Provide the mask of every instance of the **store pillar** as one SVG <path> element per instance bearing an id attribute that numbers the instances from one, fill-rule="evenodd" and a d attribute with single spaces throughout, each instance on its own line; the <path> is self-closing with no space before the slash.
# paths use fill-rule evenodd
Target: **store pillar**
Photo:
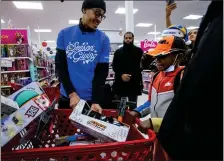
<path id="1" fill-rule="evenodd" d="M 134 21 L 133 6 L 133 1 L 125 1 L 125 12 L 126 10 L 125 15 L 126 28 L 126 32 L 127 32 L 129 31 L 134 33 Z"/>

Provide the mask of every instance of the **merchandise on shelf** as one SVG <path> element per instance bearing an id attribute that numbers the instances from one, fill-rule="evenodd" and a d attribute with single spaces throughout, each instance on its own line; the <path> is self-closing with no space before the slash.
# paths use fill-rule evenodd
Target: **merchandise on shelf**
<path id="1" fill-rule="evenodd" d="M 22 130 L 38 117 L 38 116 L 48 108 L 50 104 L 50 102 L 48 98 L 41 87 L 40 87 L 38 83 L 34 82 L 24 87 L 8 97 L 8 98 L 13 100 L 14 101 L 18 103 L 19 109 L 15 112 L 1 120 L 1 138 L 2 136 L 1 146 L 3 146 L 7 143 Z"/>
<path id="2" fill-rule="evenodd" d="M 103 141 L 110 142 L 114 142 L 116 141 L 121 142 L 126 141 L 129 132 L 130 126 L 122 123 L 117 120 L 117 119 L 110 117 L 103 116 L 103 115 L 98 113 L 91 110 L 90 109 L 84 100 L 80 100 L 80 101 L 69 117 L 69 118 L 74 125 L 78 128 L 90 135 L 103 140 Z"/>

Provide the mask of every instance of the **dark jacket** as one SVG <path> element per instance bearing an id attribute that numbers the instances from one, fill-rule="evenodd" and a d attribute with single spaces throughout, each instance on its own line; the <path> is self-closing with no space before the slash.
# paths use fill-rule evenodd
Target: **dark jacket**
<path id="1" fill-rule="evenodd" d="M 143 89 L 142 78 L 141 70 L 140 65 L 140 61 L 143 54 L 143 52 L 141 48 L 134 46 L 133 47 L 133 48 L 127 50 L 123 47 L 122 47 L 115 52 L 113 61 L 112 65 L 115 73 L 115 82 L 113 86 L 114 93 L 120 96 L 134 96 L 141 95 L 141 90 Z M 124 74 L 130 74 L 131 78 L 129 82 L 124 82 L 121 76 Z"/>
<path id="2" fill-rule="evenodd" d="M 200 26 L 195 45 L 193 49 L 194 54 L 189 64 L 186 68 L 179 88 L 164 117 L 158 136 L 158 138 L 164 149 L 173 160 L 223 160 L 223 1 L 212 1 Z"/>

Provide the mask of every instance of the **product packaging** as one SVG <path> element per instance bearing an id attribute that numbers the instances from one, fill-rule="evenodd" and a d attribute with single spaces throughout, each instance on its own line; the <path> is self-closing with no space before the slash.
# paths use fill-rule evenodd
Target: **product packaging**
<path id="1" fill-rule="evenodd" d="M 27 68 L 28 68 L 26 59 L 18 59 L 20 60 L 16 60 L 16 66 L 17 70 L 27 70 Z"/>
<path id="2" fill-rule="evenodd" d="M 50 104 L 50 102 L 48 98 L 41 87 L 40 88 L 39 83 L 33 82 L 19 90 L 8 97 L 10 99 L 18 103 L 19 109 L 10 115 L 5 117 L 6 118 L 1 119 L 1 146 L 3 146 L 7 143 L 22 130 L 38 117 L 38 116 L 48 108 Z"/>
<path id="3" fill-rule="evenodd" d="M 17 82 L 20 84 L 24 86 L 31 83 L 32 81 L 30 77 L 26 77 L 22 78 L 19 78 Z"/>
<path id="4" fill-rule="evenodd" d="M 17 102 L 14 101 L 10 99 L 3 96 L 1 96 L 1 119 L 2 119 L 7 116 L 11 114 L 17 110 L 19 109 L 19 107 L 17 103 Z"/>
<path id="5" fill-rule="evenodd" d="M 15 52 L 16 54 L 15 50 L 15 46 L 13 45 L 6 45 L 7 52 L 7 56 L 10 57 L 15 57 Z"/>
<path id="6" fill-rule="evenodd" d="M 91 110 L 84 100 L 80 100 L 80 101 L 69 117 L 69 118 L 74 125 L 78 128 L 84 132 L 104 141 L 109 142 L 114 142 L 119 141 L 117 142 L 122 142 L 126 141 L 130 128 L 130 126 L 120 122 L 117 119 L 110 117 L 103 116 L 103 115 Z"/>
<path id="7" fill-rule="evenodd" d="M 25 45 L 16 45 L 15 48 L 15 56 L 18 57 L 27 57 L 27 46 Z"/>

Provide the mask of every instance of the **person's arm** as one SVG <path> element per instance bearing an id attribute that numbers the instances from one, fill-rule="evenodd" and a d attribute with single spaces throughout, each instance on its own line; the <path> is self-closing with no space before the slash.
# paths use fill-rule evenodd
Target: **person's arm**
<path id="1" fill-rule="evenodd" d="M 141 105 L 133 110 L 138 113 L 140 116 L 141 117 L 143 117 L 149 114 L 150 112 L 150 107 L 151 103 L 149 100 L 147 101 L 142 105 Z"/>
<path id="2" fill-rule="evenodd" d="M 139 113 L 140 115 L 140 117 L 144 117 L 152 112 L 150 110 L 151 100 L 151 96 L 152 88 L 152 84 L 150 84 L 149 89 L 148 99 L 144 104 L 140 106 L 133 110 Z M 152 80 L 151 82 L 153 82 Z"/>
<path id="3" fill-rule="evenodd" d="M 105 38 L 103 42 L 102 52 L 100 54 L 100 58 L 98 63 L 97 64 L 95 71 L 94 77 L 92 83 L 92 103 L 95 104 L 99 104 L 101 101 L 103 97 L 103 90 L 107 76 L 108 76 L 109 66 L 109 62 L 110 46 L 110 42 L 108 37 L 106 35 Z"/>
<path id="4" fill-rule="evenodd" d="M 64 44 L 64 40 L 63 29 L 58 35 L 57 43 L 57 47 L 56 50 L 57 50 L 55 58 L 55 62 L 56 68 L 59 78 L 59 80 L 62 84 L 64 88 L 67 95 L 68 96 L 74 93 L 75 93 L 76 90 L 75 89 L 71 82 L 68 70 L 67 61 L 66 53 Z"/>
<path id="5" fill-rule="evenodd" d="M 171 26 L 172 25 L 171 20 L 171 14 L 174 9 L 176 9 L 176 3 L 175 3 L 168 5 L 167 3 L 166 8 L 166 26 L 167 28 Z"/>

